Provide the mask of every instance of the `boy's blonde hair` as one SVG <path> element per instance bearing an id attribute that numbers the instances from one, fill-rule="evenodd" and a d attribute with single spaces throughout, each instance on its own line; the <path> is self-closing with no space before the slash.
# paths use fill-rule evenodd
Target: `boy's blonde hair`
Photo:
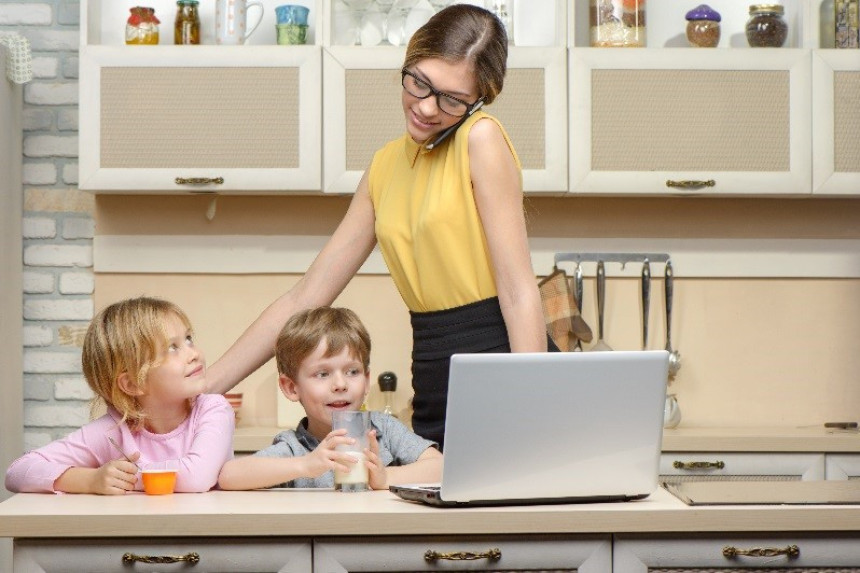
<path id="1" fill-rule="evenodd" d="M 332 307 L 319 307 L 298 312 L 288 320 L 282 329 L 276 342 L 275 355 L 279 373 L 295 381 L 302 362 L 318 347 L 322 340 L 326 339 L 327 347 L 326 358 L 340 353 L 344 348 L 348 348 L 354 357 L 362 363 L 366 374 L 369 370 L 371 343 L 368 332 L 356 314 L 349 309 Z"/>
<path id="2" fill-rule="evenodd" d="M 169 317 L 177 316 L 190 331 L 191 324 L 187 316 L 177 305 L 164 300 L 147 297 L 138 297 L 124 300 L 110 305 L 97 314 L 90 323 L 83 342 L 82 359 L 83 372 L 89 386 L 96 395 L 96 403 L 100 399 L 118 411 L 133 431 L 142 428 L 145 416 L 136 397 L 123 391 L 117 381 L 121 374 L 127 373 L 132 389 L 141 392 L 145 391 L 147 375 L 152 368 L 159 365 L 168 343 L 166 324 Z"/>

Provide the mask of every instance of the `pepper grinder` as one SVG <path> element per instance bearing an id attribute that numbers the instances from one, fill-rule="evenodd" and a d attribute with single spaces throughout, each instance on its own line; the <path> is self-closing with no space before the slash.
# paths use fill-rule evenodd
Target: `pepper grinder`
<path id="1" fill-rule="evenodd" d="M 383 413 L 395 416 L 393 406 L 393 398 L 397 382 L 397 377 L 395 373 L 388 371 L 381 373 L 378 377 L 378 383 L 384 399 L 384 404 Z"/>

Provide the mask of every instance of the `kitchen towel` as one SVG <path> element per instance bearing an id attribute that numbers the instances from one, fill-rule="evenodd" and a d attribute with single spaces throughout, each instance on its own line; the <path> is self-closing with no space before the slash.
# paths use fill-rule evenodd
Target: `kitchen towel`
<path id="1" fill-rule="evenodd" d="M 572 293 L 569 288 L 568 278 L 563 270 L 554 267 L 553 272 L 538 283 L 543 311 L 548 333 L 561 351 L 573 351 L 578 339 L 589 343 L 592 339 L 591 330 L 581 317 Z"/>

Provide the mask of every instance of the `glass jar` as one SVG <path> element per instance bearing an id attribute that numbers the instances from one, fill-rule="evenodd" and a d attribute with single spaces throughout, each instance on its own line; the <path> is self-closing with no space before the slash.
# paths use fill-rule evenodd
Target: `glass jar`
<path id="1" fill-rule="evenodd" d="M 502 23 L 505 29 L 507 37 L 509 43 L 513 43 L 513 21 L 511 13 L 512 3 L 506 0 L 492 0 L 490 9 Z"/>
<path id="2" fill-rule="evenodd" d="M 645 0 L 591 0 L 589 13 L 590 31 L 590 43 L 592 47 L 642 47 L 646 46 Z"/>
<path id="3" fill-rule="evenodd" d="M 131 14 L 127 21 L 125 37 L 126 44 L 155 45 L 159 43 L 159 30 L 158 25 L 160 22 L 155 15 L 154 8 L 148 7 L 136 6 L 129 9 Z"/>
<path id="4" fill-rule="evenodd" d="M 860 0 L 836 0 L 834 4 L 835 6 L 835 40 L 834 44 L 835 48 L 844 49 L 855 49 L 860 48 Z"/>
<path id="5" fill-rule="evenodd" d="M 181 45 L 195 45 L 200 44 L 200 20 L 198 10 L 198 0 L 178 0 L 174 29 L 174 44 Z"/>
<path id="6" fill-rule="evenodd" d="M 750 17 L 746 25 L 746 36 L 750 47 L 782 47 L 787 37 L 788 27 L 783 18 L 784 6 L 776 4 L 760 4 L 758 5 L 750 5 L 749 10 Z"/>
<path id="7" fill-rule="evenodd" d="M 689 44 L 693 47 L 716 47 L 719 43 L 721 31 L 720 28 L 721 15 L 704 3 L 691 10 L 685 16 L 687 21 L 686 34 Z"/>

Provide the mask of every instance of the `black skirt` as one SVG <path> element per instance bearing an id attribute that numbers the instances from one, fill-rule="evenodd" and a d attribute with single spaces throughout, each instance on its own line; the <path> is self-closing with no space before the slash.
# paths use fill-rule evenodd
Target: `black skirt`
<path id="1" fill-rule="evenodd" d="M 415 433 L 427 439 L 437 442 L 443 447 L 450 361 L 451 355 L 459 353 L 510 353 L 510 345 L 498 298 L 494 297 L 451 309 L 421 313 L 410 312 L 413 333 L 412 370 L 412 384 L 414 393 L 412 426 Z M 549 351 L 559 351 L 551 339 L 547 336 Z"/>

